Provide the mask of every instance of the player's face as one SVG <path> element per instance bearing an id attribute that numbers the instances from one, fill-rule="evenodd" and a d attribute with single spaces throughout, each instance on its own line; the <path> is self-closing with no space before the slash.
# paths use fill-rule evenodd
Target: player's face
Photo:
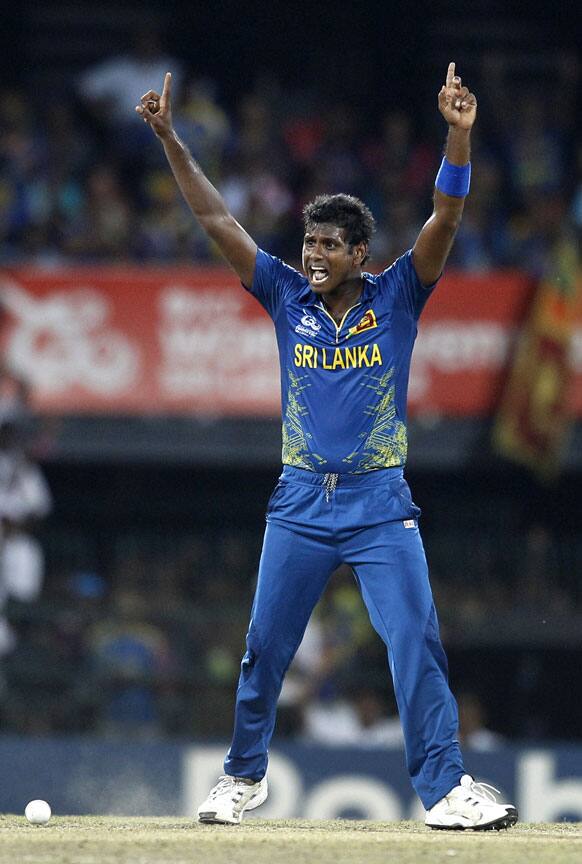
<path id="1" fill-rule="evenodd" d="M 322 223 L 309 226 L 304 236 L 302 256 L 303 268 L 312 289 L 319 294 L 328 294 L 342 284 L 359 275 L 359 269 L 361 262 L 361 250 L 348 244 L 345 237 L 345 229 L 339 227 L 332 224 Z"/>

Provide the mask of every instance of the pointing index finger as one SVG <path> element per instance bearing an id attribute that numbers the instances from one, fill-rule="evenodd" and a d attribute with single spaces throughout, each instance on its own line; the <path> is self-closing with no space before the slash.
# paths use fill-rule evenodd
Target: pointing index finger
<path id="1" fill-rule="evenodd" d="M 161 98 L 160 103 L 161 107 L 165 107 L 170 99 L 171 93 L 171 84 L 172 76 L 171 72 L 167 72 L 164 79 L 163 89 Z"/>
<path id="2" fill-rule="evenodd" d="M 446 87 L 453 87 L 453 80 L 455 76 L 455 62 L 449 62 L 446 78 Z"/>

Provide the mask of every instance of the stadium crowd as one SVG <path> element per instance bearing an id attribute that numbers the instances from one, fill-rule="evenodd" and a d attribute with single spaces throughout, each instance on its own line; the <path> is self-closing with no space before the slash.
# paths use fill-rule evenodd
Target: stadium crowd
<path id="1" fill-rule="evenodd" d="M 218 256 L 190 216 L 164 161 L 162 149 L 134 111 L 144 73 L 151 86 L 160 86 L 165 68 L 175 71 L 175 127 L 227 201 L 229 208 L 262 247 L 289 260 L 297 260 L 302 206 L 317 193 L 342 191 L 358 195 L 369 205 L 379 221 L 372 252 L 378 266 L 395 258 L 410 246 L 428 212 L 444 131 L 438 124 L 438 112 L 423 111 L 421 126 L 416 113 L 396 106 L 373 118 L 363 107 L 340 99 L 322 102 L 316 92 L 284 92 L 274 76 L 259 78 L 236 103 L 225 107 L 217 83 L 188 71 L 183 62 L 164 55 L 151 41 L 130 52 L 87 69 L 47 103 L 39 94 L 10 88 L 4 93 L 0 124 L 0 265 L 49 265 L 133 261 L 157 263 L 214 262 Z M 451 263 L 475 271 L 497 266 L 525 267 L 538 276 L 555 233 L 568 217 L 579 227 L 582 222 L 582 147 L 576 131 L 576 91 L 580 71 L 575 57 L 566 54 L 557 61 L 552 99 L 546 99 L 540 74 L 522 83 L 518 100 L 513 99 L 506 60 L 486 56 L 473 87 L 479 95 L 479 123 L 475 134 L 473 186 Z"/>

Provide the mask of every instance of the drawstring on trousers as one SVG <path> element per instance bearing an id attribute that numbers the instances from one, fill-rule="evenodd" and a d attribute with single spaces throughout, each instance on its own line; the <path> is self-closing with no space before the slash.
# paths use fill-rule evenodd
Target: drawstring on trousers
<path id="1" fill-rule="evenodd" d="M 329 502 L 331 497 L 335 491 L 339 477 L 338 473 L 325 473 L 323 480 L 323 485 L 325 489 L 325 498 L 326 502 Z"/>

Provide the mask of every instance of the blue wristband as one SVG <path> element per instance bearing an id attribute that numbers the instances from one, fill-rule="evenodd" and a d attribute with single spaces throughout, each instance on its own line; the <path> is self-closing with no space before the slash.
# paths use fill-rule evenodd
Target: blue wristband
<path id="1" fill-rule="evenodd" d="M 436 178 L 435 185 L 437 189 L 447 195 L 454 197 L 465 197 L 468 193 L 470 188 L 471 168 L 470 162 L 463 166 L 452 165 L 444 156 Z"/>

